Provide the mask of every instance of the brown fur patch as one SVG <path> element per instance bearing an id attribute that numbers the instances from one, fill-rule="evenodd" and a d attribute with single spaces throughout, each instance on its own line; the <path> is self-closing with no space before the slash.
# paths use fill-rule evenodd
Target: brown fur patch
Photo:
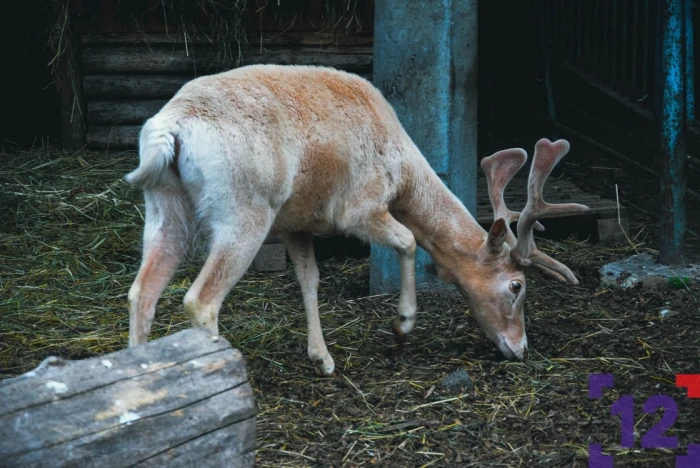
<path id="1" fill-rule="evenodd" d="M 340 104 L 353 105 L 359 105 L 357 104 L 367 105 L 367 94 L 360 84 L 351 79 L 341 79 L 336 75 L 328 73 L 320 73 L 317 80 L 328 89 L 332 93 L 334 97 Z"/>
<path id="2" fill-rule="evenodd" d="M 216 255 L 214 262 L 207 270 L 207 277 L 197 299 L 201 305 L 206 305 L 210 304 L 220 296 L 227 283 L 232 275 L 235 260 L 233 256 L 236 252 L 222 251 L 210 253 Z"/>
<path id="3" fill-rule="evenodd" d="M 278 215 L 272 231 L 277 232 L 282 232 L 290 230 L 313 232 L 318 234 L 332 231 L 332 226 L 328 225 L 329 220 L 324 214 L 328 209 L 328 205 L 340 188 L 344 186 L 350 175 L 350 169 L 349 164 L 343 155 L 338 154 L 338 146 L 327 143 L 309 145 L 304 153 L 300 162 L 299 171 L 294 181 L 293 195 L 283 206 Z"/>

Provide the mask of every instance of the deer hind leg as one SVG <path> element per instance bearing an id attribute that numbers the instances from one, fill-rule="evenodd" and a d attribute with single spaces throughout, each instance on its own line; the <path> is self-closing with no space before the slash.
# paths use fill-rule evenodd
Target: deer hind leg
<path id="1" fill-rule="evenodd" d="M 185 296 L 184 301 L 185 310 L 193 327 L 205 329 L 214 336 L 218 336 L 218 316 L 220 308 L 226 296 L 247 270 L 264 241 L 274 219 L 275 211 L 268 205 L 262 204 L 244 207 L 242 203 L 230 202 L 226 204 L 219 204 L 204 215 L 204 219 L 208 220 L 211 234 L 210 251 L 202 269 Z"/>
<path id="2" fill-rule="evenodd" d="M 130 320 L 129 341 L 130 347 L 146 343 L 155 313 L 155 305 L 186 253 L 188 244 L 188 223 L 190 208 L 181 188 L 170 187 L 145 192 L 146 219 L 143 238 L 143 256 L 140 268 L 128 294 Z"/>
<path id="3" fill-rule="evenodd" d="M 401 281 L 401 287 L 397 315 L 393 322 L 393 329 L 397 343 L 403 343 L 406 339 L 407 334 L 411 332 L 415 325 L 417 312 L 416 295 L 415 258 L 416 244 L 415 239 L 411 231 L 399 222 L 387 211 L 383 211 L 370 218 L 370 221 L 364 224 L 354 233 L 360 237 L 373 243 L 390 247 L 395 249 L 399 257 Z"/>
<path id="4" fill-rule="evenodd" d="M 317 292 L 319 283 L 319 273 L 314 253 L 312 234 L 304 232 L 288 233 L 283 236 L 290 258 L 294 266 L 301 289 L 307 318 L 308 334 L 308 345 L 307 349 L 308 355 L 315 368 L 316 373 L 322 376 L 330 376 L 334 374 L 335 364 L 327 349 L 323 336 L 319 317 Z"/>

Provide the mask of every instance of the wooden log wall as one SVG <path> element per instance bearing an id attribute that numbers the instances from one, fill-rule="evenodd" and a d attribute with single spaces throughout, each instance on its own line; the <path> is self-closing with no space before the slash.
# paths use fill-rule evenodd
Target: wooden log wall
<path id="1" fill-rule="evenodd" d="M 195 77 L 221 71 L 215 50 L 207 40 L 186 38 L 183 34 L 133 36 L 118 34 L 88 35 L 81 37 L 81 70 L 83 74 L 83 92 L 86 102 L 87 142 L 92 149 L 130 149 L 136 147 L 140 125 L 159 110 L 183 84 Z M 355 73 L 370 78 L 372 71 L 372 35 L 345 37 L 341 40 L 328 33 L 294 31 L 285 33 L 264 33 L 242 58 L 242 65 L 267 63 L 329 66 Z"/>
<path id="2" fill-rule="evenodd" d="M 0 382 L 0 467 L 71 467 L 94 466 L 125 467 L 163 467 L 216 466 L 253 467 L 256 432 L 255 404 L 242 355 L 223 339 L 212 340 L 203 330 L 189 329 L 146 344 L 92 359 L 73 361 L 50 357 L 34 370 L 19 377 Z"/>

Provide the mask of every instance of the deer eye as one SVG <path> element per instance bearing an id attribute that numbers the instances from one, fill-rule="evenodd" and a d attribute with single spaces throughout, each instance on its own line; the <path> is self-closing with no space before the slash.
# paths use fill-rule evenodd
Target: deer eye
<path id="1" fill-rule="evenodd" d="M 521 290 L 522 289 L 522 285 L 520 282 L 516 281 L 511 281 L 510 284 L 510 289 L 513 293 L 517 295 Z"/>

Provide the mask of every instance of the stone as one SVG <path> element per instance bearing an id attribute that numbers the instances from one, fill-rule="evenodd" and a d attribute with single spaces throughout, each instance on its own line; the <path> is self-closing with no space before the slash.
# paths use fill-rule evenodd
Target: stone
<path id="1" fill-rule="evenodd" d="M 700 280 L 700 265 L 695 264 L 682 267 L 672 267 L 660 264 L 651 254 L 645 252 L 613 263 L 606 264 L 600 269 L 601 287 L 606 288 L 621 288 L 625 289 L 639 286 L 646 287 L 662 286 L 677 287 L 682 287 L 689 282 Z"/>
<path id="2" fill-rule="evenodd" d="M 668 309 L 664 309 L 659 312 L 659 317 L 663 319 L 665 319 L 670 318 L 679 314 L 679 312 L 674 310 Z"/>
<path id="3" fill-rule="evenodd" d="M 464 369 L 460 369 L 443 378 L 441 382 L 442 386 L 448 390 L 452 392 L 458 393 L 463 391 L 473 389 L 473 382 L 467 371 Z"/>

